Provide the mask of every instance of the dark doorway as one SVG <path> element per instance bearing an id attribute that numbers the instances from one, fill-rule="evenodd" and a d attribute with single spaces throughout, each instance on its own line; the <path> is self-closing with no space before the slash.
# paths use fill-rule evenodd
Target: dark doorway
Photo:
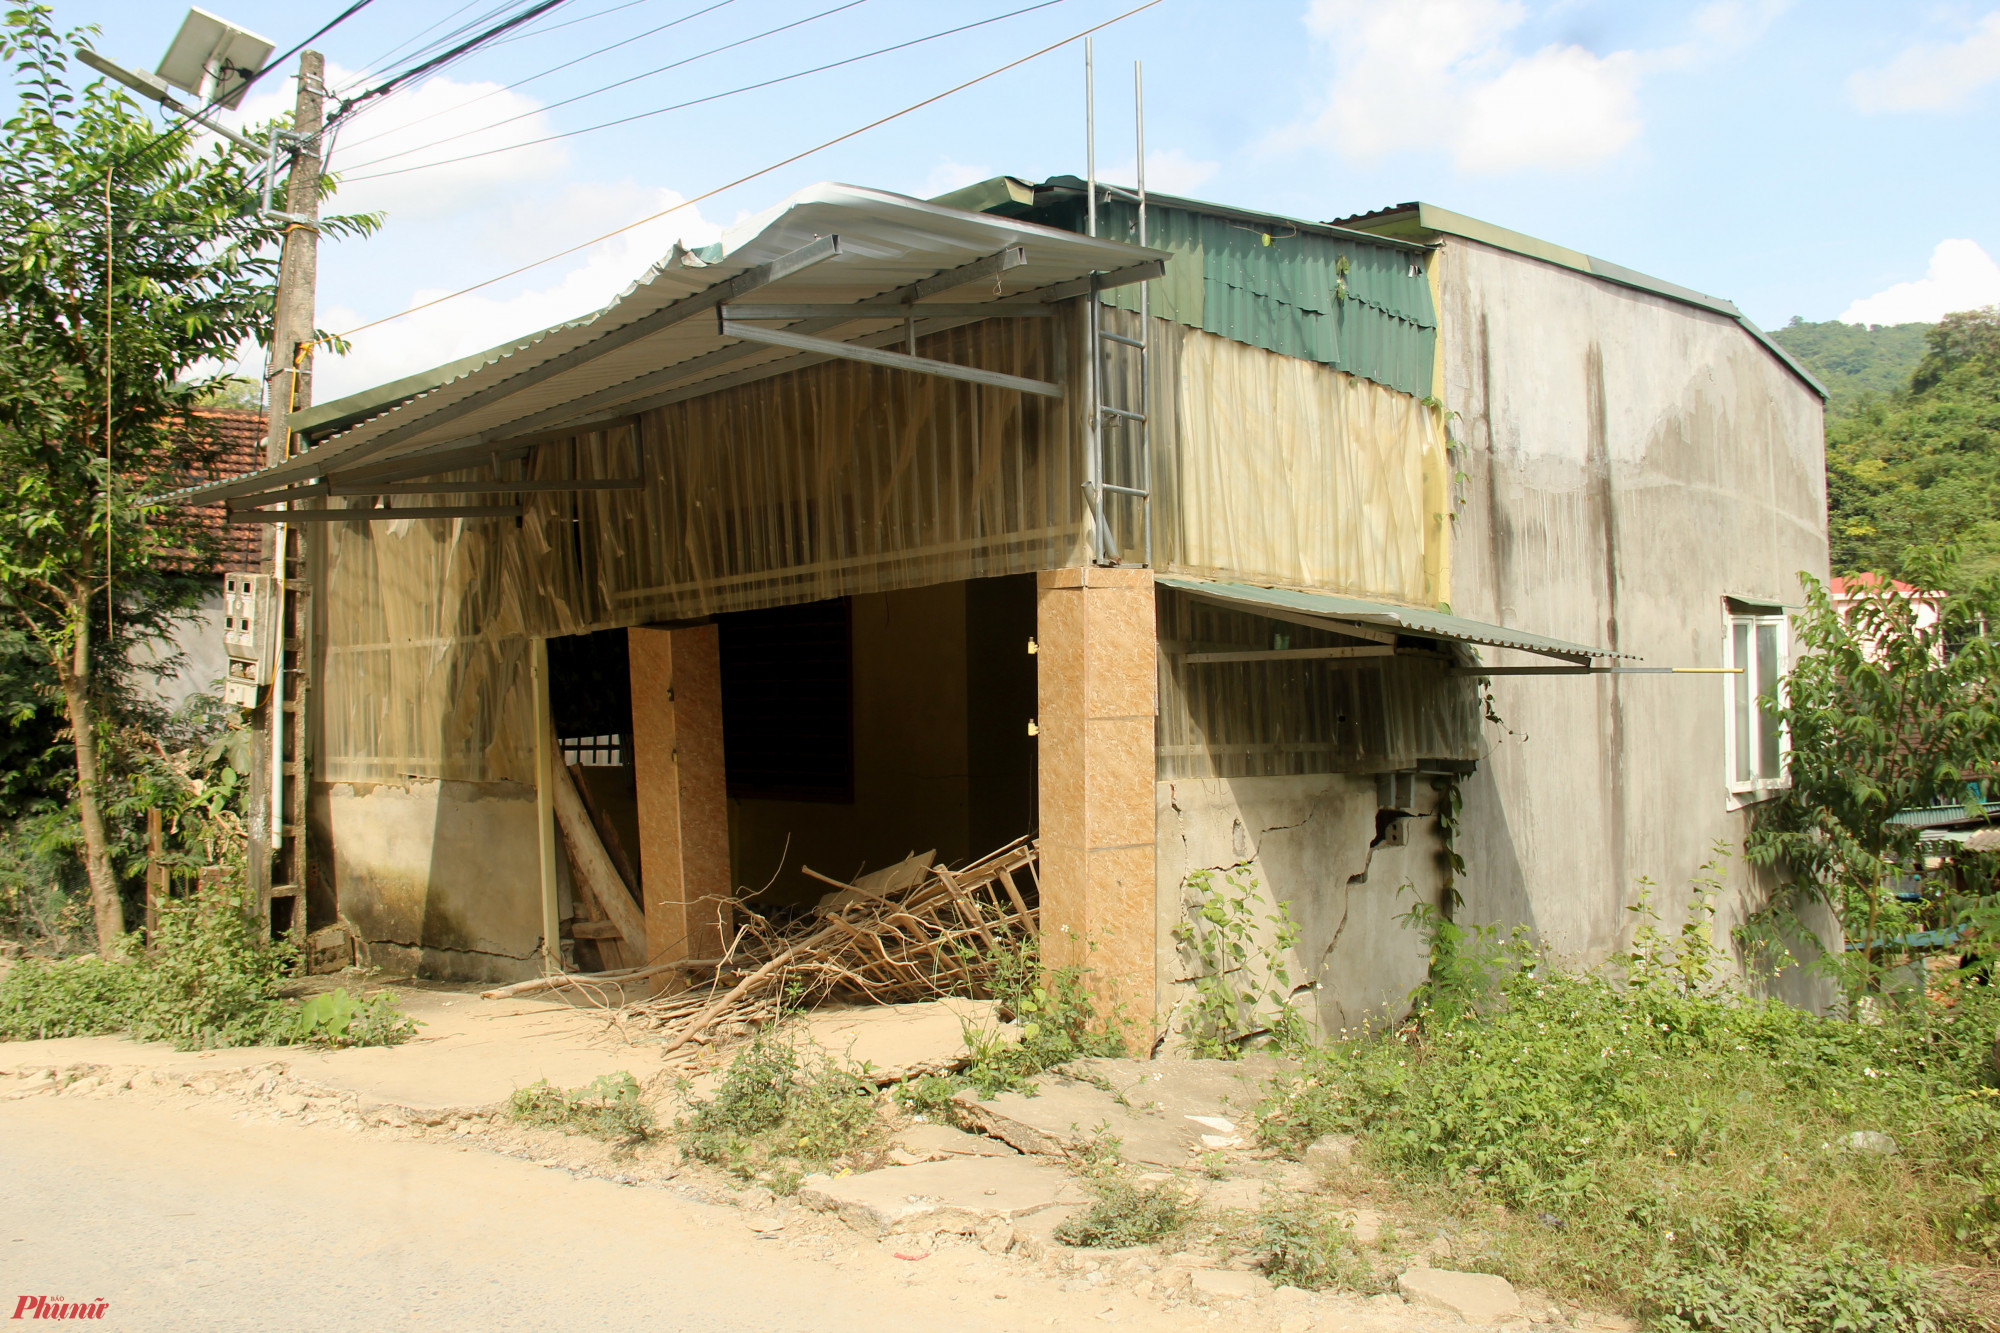
<path id="1" fill-rule="evenodd" d="M 630 671 L 626 632 L 623 628 L 548 639 L 550 710 L 558 760 L 575 783 L 593 830 L 633 900 L 642 903 L 637 793 L 633 761 Z M 616 964 L 606 955 L 620 947 L 602 912 L 579 900 L 575 872 L 565 859 L 561 867 L 566 902 L 565 925 L 579 966 L 595 969 Z M 615 963 L 631 962 L 620 955 Z"/>
<path id="2" fill-rule="evenodd" d="M 966 582 L 968 817 L 968 841 L 972 855 L 981 855 L 1037 829 L 1037 749 L 1028 727 L 1037 714 L 1036 658 L 1027 651 L 1037 625 L 1036 582 L 1034 575 L 1013 575 Z"/>

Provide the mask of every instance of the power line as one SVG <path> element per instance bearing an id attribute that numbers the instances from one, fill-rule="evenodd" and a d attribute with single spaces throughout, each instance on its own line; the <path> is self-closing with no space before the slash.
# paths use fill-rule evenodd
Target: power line
<path id="1" fill-rule="evenodd" d="M 413 172 L 499 154 L 598 131 L 781 84 L 985 26 L 1059 4 L 1065 0 L 1041 0 L 1026 7 L 797 72 L 592 125 L 523 142 L 431 162 L 355 176 L 343 176 L 344 181 L 357 182 Z M 484 132 L 493 125 L 479 130 L 467 131 L 421 147 L 429 148 Z M 418 152 L 420 147 L 379 158 L 354 170 Z"/>
<path id="2" fill-rule="evenodd" d="M 589 14 L 547 25 L 526 33 L 520 33 L 497 40 L 493 45 L 501 45 L 510 43 L 531 35 L 544 35 L 562 28 L 575 25 L 643 4 L 652 2 L 652 0 L 624 0 L 624 2 Z"/>
<path id="3" fill-rule="evenodd" d="M 499 35 L 563 4 L 568 0 L 539 0 L 520 13 L 392 77 L 353 98 L 344 98 L 334 112 L 332 119 L 337 120 L 354 107 L 377 97 L 386 95 L 401 84 L 428 72 L 441 68 L 478 48 Z"/>
<path id="4" fill-rule="evenodd" d="M 935 103 L 1163 3 L 1163 0 L 1149 0 L 1116 16 L 911 105 L 675 205 L 522 266 L 391 315 L 356 326 L 336 336 L 343 339 L 511 278 L 702 202 Z"/>
<path id="5" fill-rule="evenodd" d="M 282 55 L 267 61 L 244 81 L 242 89 L 246 90 L 266 73 L 282 64 L 372 2 L 372 0 L 356 0 L 349 7 Z M 212 102 L 203 111 L 212 110 L 218 103 Z"/>
<path id="6" fill-rule="evenodd" d="M 520 88 L 549 75 L 631 43 L 725 7 L 736 2 L 736 0 L 718 0 L 716 2 L 666 23 L 590 52 L 513 83 L 499 86 L 459 104 L 440 114 L 450 114 L 461 111 L 482 101 L 505 92 Z M 354 142 L 350 147 L 356 147 L 396 133 L 394 129 L 382 131 Z M 631 0 L 632 3 L 640 3 L 644 0 Z M 508 123 L 501 120 L 494 125 Z M 386 158 L 377 160 L 390 160 Z M 502 41 L 515 39 L 509 38 Z M 428 147 L 436 145 L 424 145 Z"/>
<path id="7" fill-rule="evenodd" d="M 868 0 L 846 0 L 834 7 L 616 81 L 537 108 L 492 122 L 484 126 L 356 164 L 351 170 L 361 170 L 445 144 L 475 134 L 483 133 L 526 118 L 548 112 L 657 75 L 859 6 Z"/>

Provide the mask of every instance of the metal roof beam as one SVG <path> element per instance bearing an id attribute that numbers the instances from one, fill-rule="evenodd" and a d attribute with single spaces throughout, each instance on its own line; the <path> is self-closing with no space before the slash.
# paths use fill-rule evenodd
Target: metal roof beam
<path id="1" fill-rule="evenodd" d="M 226 520 L 233 524 L 291 524 L 307 522 L 341 522 L 345 521 L 376 522 L 407 519 L 519 517 L 523 511 L 521 506 L 419 506 L 396 509 L 386 508 L 367 508 L 304 510 L 270 510 L 230 511 Z"/>
<path id="2" fill-rule="evenodd" d="M 624 406 L 631 398 L 758 351 L 750 344 L 722 348 L 483 431 L 476 439 L 480 442 L 518 439 L 520 435 L 553 426 L 587 422 L 593 410 L 614 404 L 618 415 L 641 409 Z M 1010 246 L 992 254 L 881 294 L 868 304 L 913 302 L 1002 274 L 1028 262 L 1024 246 Z M 794 331 L 802 333 L 819 333 L 847 321 L 845 315 L 811 319 Z"/>
<path id="3" fill-rule="evenodd" d="M 409 439 L 476 410 L 515 395 L 564 372 L 568 371 L 840 254 L 838 236 L 823 236 L 781 257 L 755 267 L 607 332 L 565 353 L 551 357 L 497 383 L 388 430 L 348 452 L 356 462 L 380 455 Z M 337 443 L 321 446 L 339 451 Z"/>
<path id="4" fill-rule="evenodd" d="M 848 305 L 827 303 L 815 304 L 765 305 L 734 304 L 721 307 L 722 318 L 736 320 L 797 320 L 836 317 L 843 322 L 865 319 L 964 319 L 1053 317 L 1054 309 L 1046 304 L 956 303 L 909 304 L 905 303 L 867 302 Z"/>
<path id="5" fill-rule="evenodd" d="M 914 355 L 776 329 L 766 329 L 742 322 L 718 319 L 719 333 L 751 342 L 782 347 L 901 370 L 1056 398 L 1064 396 L 1062 384 L 1016 376 Z"/>

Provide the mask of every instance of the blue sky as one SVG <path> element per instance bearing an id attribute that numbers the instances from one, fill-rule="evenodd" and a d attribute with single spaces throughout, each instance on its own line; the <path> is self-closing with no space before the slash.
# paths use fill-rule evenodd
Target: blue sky
<path id="1" fill-rule="evenodd" d="M 2000 301 L 2000 172 L 2000 6 L 1761 1 L 1634 5 L 1572 0 L 1166 0 L 1098 34 L 1099 163 L 1107 177 L 1130 178 L 1132 61 L 1146 62 L 1149 183 L 1160 189 L 1318 220 L 1420 198 L 1736 301 L 1760 324 L 1845 317 L 1883 323 Z M 333 167 L 348 179 L 337 203 L 388 211 L 383 233 L 328 248 L 320 269 L 321 324 L 339 331 L 499 274 L 733 180 L 1118 15 L 1138 1 L 1070 0 L 855 64 L 608 129 L 521 148 L 521 142 L 730 90 L 1021 8 L 1034 0 L 732 0 L 699 15 L 716 0 L 568 0 L 527 33 L 357 114 L 335 142 Z M 582 252 L 361 334 L 345 362 L 320 362 L 320 399 L 463 354 L 601 305 L 679 237 L 697 244 L 809 182 L 832 179 L 925 195 L 1000 173 L 1038 178 L 1083 169 L 1081 50 L 1072 44 L 851 140 Z M 378 0 L 321 40 L 337 89 L 355 90 L 398 61 L 393 49 L 441 19 L 447 28 L 496 4 L 455 0 Z M 153 66 L 185 10 L 160 0 L 55 0 L 58 23 L 100 25 L 99 50 L 128 65 Z M 289 48 L 349 2 L 301 0 L 285 7 L 206 0 L 209 7 Z M 550 104 L 693 55 L 689 64 L 565 106 Z M 678 18 L 684 22 L 526 83 L 532 75 Z M 795 21 L 799 26 L 710 56 L 701 53 Z M 291 97 L 275 85 L 245 108 L 254 113 Z M 489 147 L 508 150 L 453 164 L 439 160 Z"/>

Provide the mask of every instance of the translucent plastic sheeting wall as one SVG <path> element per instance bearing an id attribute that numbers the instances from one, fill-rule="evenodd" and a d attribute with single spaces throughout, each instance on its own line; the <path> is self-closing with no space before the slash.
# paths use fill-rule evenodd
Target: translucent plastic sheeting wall
<path id="1" fill-rule="evenodd" d="M 1447 675 L 1450 662 L 1424 658 L 1288 660 L 1190 664 L 1188 653 L 1350 646 L 1359 641 L 1223 607 L 1162 587 L 1158 597 L 1160 706 L 1157 734 L 1157 773 L 1159 780 L 1388 772 L 1411 769 L 1424 760 L 1472 761 L 1479 756 L 1479 707 L 1473 679 Z"/>
<path id="2" fill-rule="evenodd" d="M 320 777 L 334 781 L 391 781 L 410 776 L 532 783 L 535 779 L 529 640 L 506 574 L 507 548 L 518 539 L 513 521 L 455 519 L 326 524 L 326 613 L 321 705 L 323 724 Z"/>
<path id="3" fill-rule="evenodd" d="M 529 495 L 522 520 L 461 520 L 330 526 L 323 777 L 332 780 L 380 780 L 414 776 L 533 781 L 527 636 L 549 636 L 1071 565 L 1084 559 L 1078 385 L 1062 400 L 835 360 L 789 374 L 650 410 L 635 423 L 535 449 L 528 474 L 542 479 L 644 476 L 641 491 Z M 1064 379 L 1062 347 L 1081 342 L 1070 318 L 992 320 L 920 339 L 920 355 L 1041 380 Z"/>
<path id="4" fill-rule="evenodd" d="M 1448 596 L 1450 471 L 1438 414 L 1409 394 L 1317 364 L 1154 319 L 1155 562 L 1161 569 L 1264 584 L 1330 591 L 1434 608 Z"/>

